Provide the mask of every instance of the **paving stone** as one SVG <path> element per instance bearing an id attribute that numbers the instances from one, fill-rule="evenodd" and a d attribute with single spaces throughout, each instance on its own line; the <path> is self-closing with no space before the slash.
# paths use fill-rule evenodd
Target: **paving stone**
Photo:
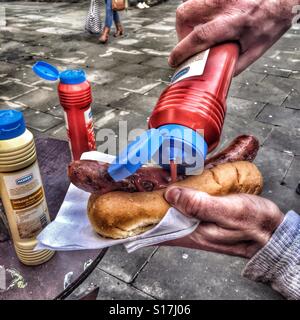
<path id="1" fill-rule="evenodd" d="M 59 105 L 59 100 L 58 95 L 56 91 L 50 90 L 51 88 L 47 90 L 45 89 L 39 89 L 35 90 L 23 95 L 16 99 L 14 101 L 25 106 L 25 107 L 29 107 L 33 109 L 45 112 L 49 112 L 54 107 L 58 107 Z"/>
<path id="2" fill-rule="evenodd" d="M 300 78 L 300 71 L 293 71 L 289 77 L 293 79 L 295 79 L 299 80 Z"/>
<path id="3" fill-rule="evenodd" d="M 35 87 L 29 86 L 18 82 L 14 82 L 8 80 L 1 84 L 0 85 L 0 99 L 5 100 L 11 100 L 28 92 L 32 91 L 36 89 Z"/>
<path id="4" fill-rule="evenodd" d="M 12 79 L 15 81 L 19 81 L 22 83 L 28 84 L 32 84 L 36 82 L 37 81 L 37 77 L 31 69 L 32 68 L 28 68 L 24 67 L 26 68 L 22 68 L 10 73 L 8 77 L 8 79 Z"/>
<path id="5" fill-rule="evenodd" d="M 145 26 L 145 29 L 149 29 L 154 30 L 157 32 L 169 32 L 174 31 L 174 26 L 171 26 L 167 25 L 163 22 L 161 23 L 157 23 Z"/>
<path id="6" fill-rule="evenodd" d="M 0 62 L 0 74 L 5 74 L 10 75 L 17 67 L 16 65 L 4 62 Z"/>
<path id="7" fill-rule="evenodd" d="M 143 30 L 143 33 L 134 35 L 138 38 L 134 41 L 137 42 L 133 44 L 133 47 L 145 53 L 147 53 L 153 56 L 163 57 L 167 58 L 168 57 L 171 50 L 173 49 L 174 45 L 174 41 L 171 42 L 167 41 L 161 41 L 161 37 L 165 39 L 170 37 L 168 36 L 170 35 L 163 35 L 155 34 L 148 32 L 148 30 Z M 170 36 L 171 38 L 173 36 L 171 34 Z"/>
<path id="8" fill-rule="evenodd" d="M 300 91 L 298 90 L 293 90 L 288 96 L 286 100 L 284 102 L 282 106 L 286 108 L 294 109 L 299 110 L 300 110 Z"/>
<path id="9" fill-rule="evenodd" d="M 292 128 L 290 127 L 296 128 L 300 128 L 300 115 L 298 111 L 296 110 L 280 107 L 273 105 L 267 104 L 259 114 L 256 119 L 257 120 L 264 123 L 276 125 L 274 126 L 282 126 Z"/>
<path id="10" fill-rule="evenodd" d="M 47 131 L 47 134 L 52 137 L 60 140 L 64 140 L 66 141 L 68 140 L 67 131 L 66 133 L 66 128 L 65 124 L 61 124 L 63 125 L 59 125 Z"/>
<path id="11" fill-rule="evenodd" d="M 296 90 L 296 91 L 300 91 L 300 82 L 295 80 L 296 79 L 288 78 L 290 79 L 285 79 L 281 77 L 277 77 L 269 75 L 261 82 L 265 83 L 269 83 L 275 87 L 284 91 L 290 93 Z"/>
<path id="12" fill-rule="evenodd" d="M 83 283 L 80 287 L 73 292 L 69 299 L 72 300 L 78 300 L 81 296 L 86 294 L 87 290 L 94 287 L 99 287 L 99 291 L 98 295 L 97 300 L 153 300 L 150 296 L 117 279 L 98 269 L 95 270 Z"/>
<path id="13" fill-rule="evenodd" d="M 163 69 L 155 69 L 150 72 L 146 74 L 145 75 L 146 78 L 153 79 L 157 81 L 171 82 L 172 77 L 174 73 L 174 71 L 170 69 L 165 69 L 161 68 Z"/>
<path id="14" fill-rule="evenodd" d="M 257 84 L 247 85 L 243 85 L 235 92 L 234 96 L 236 97 L 259 102 L 264 102 L 280 106 L 285 100 L 291 91 L 291 90 L 296 83 L 294 80 L 271 76 L 267 76 L 266 78 Z"/>
<path id="15" fill-rule="evenodd" d="M 130 254 L 129 255 L 123 245 L 119 246 L 115 246 L 110 248 L 101 262 L 99 263 L 98 268 L 102 270 L 127 283 L 131 283 L 140 271 L 147 263 L 155 252 L 156 248 L 152 247 L 145 248 Z"/>
<path id="16" fill-rule="evenodd" d="M 87 73 L 87 79 L 91 82 L 92 82 L 96 83 L 100 85 L 109 83 L 119 78 L 119 76 L 117 73 L 109 71 L 101 70 L 94 70 L 88 69 L 86 73 Z"/>
<path id="17" fill-rule="evenodd" d="M 248 70 L 246 70 L 232 80 L 234 81 L 232 82 L 237 82 L 243 84 L 250 85 L 254 83 L 258 83 L 262 81 L 266 76 L 266 74 L 261 74 L 252 72 Z"/>
<path id="18" fill-rule="evenodd" d="M 155 97 L 144 95 L 143 95 L 132 93 L 127 97 L 117 102 L 112 104 L 112 107 L 127 111 L 131 110 L 143 113 L 145 114 L 145 122 L 146 120 L 148 115 L 150 115 L 155 106 L 158 99 Z"/>
<path id="19" fill-rule="evenodd" d="M 13 110 L 22 111 L 26 108 L 24 106 L 19 104 L 15 102 L 9 101 L 1 101 L 0 99 L 0 110 L 6 110 L 8 109 Z"/>
<path id="20" fill-rule="evenodd" d="M 255 160 L 255 163 L 261 171 L 264 178 L 264 183 L 266 189 L 268 186 L 271 182 L 276 182 L 280 184 L 284 179 L 289 170 L 294 158 L 293 155 L 279 151 L 263 146 L 261 147 Z"/>
<path id="21" fill-rule="evenodd" d="M 275 46 L 270 50 L 262 57 L 249 67 L 251 71 L 252 71 L 269 74 L 275 73 L 273 74 L 280 77 L 286 77 L 290 75 L 294 71 L 300 71 L 299 63 L 294 61 L 298 59 L 300 54 L 299 49 L 295 50 L 295 40 L 293 48 L 288 48 L 280 49 L 281 42 L 277 42 Z M 293 43 L 293 41 L 288 40 L 287 42 Z"/>
<path id="22" fill-rule="evenodd" d="M 300 182 L 300 158 L 299 156 L 295 156 L 297 157 L 294 157 L 293 161 L 284 179 L 284 182 L 286 186 L 290 188 L 295 190 Z"/>
<path id="23" fill-rule="evenodd" d="M 155 87 L 145 94 L 145 95 L 149 96 L 154 97 L 158 100 L 158 99 L 165 89 L 167 88 L 168 84 L 166 83 L 160 83 L 159 85 Z"/>
<path id="24" fill-rule="evenodd" d="M 290 188 L 279 183 L 275 181 L 270 181 L 265 187 L 261 195 L 261 196 L 266 198 L 274 202 L 281 210 L 284 213 L 288 212 L 289 210 L 293 210 L 299 213 L 300 211 L 300 195 L 296 194 L 295 188 Z"/>
<path id="25" fill-rule="evenodd" d="M 250 120 L 254 120 L 255 118 L 265 105 L 264 103 L 251 101 L 237 98 L 233 97 L 228 97 L 227 102 L 227 114 L 230 115 L 234 115 L 238 117 L 242 117 Z"/>
<path id="26" fill-rule="evenodd" d="M 154 68 L 161 68 L 170 70 L 170 66 L 168 65 L 168 61 L 167 57 L 155 57 L 148 59 L 142 64 L 145 65 L 150 66 Z"/>
<path id="27" fill-rule="evenodd" d="M 92 89 L 93 100 L 97 103 L 101 104 L 102 105 L 109 105 L 124 98 L 129 95 L 129 92 L 128 92 L 114 88 L 111 87 L 110 84 L 106 86 L 104 85 L 100 85 L 92 83 L 91 85 Z"/>
<path id="28" fill-rule="evenodd" d="M 116 67 L 121 66 L 122 64 L 119 59 L 113 58 L 104 58 L 96 57 L 98 58 L 89 59 L 86 61 L 85 66 L 87 68 L 89 68 L 93 70 L 111 70 Z"/>
<path id="29" fill-rule="evenodd" d="M 151 67 L 139 64 L 128 63 L 126 64 L 122 63 L 121 65 L 118 65 L 110 70 L 119 74 L 129 75 L 130 76 L 134 76 L 142 78 L 144 76 L 148 73 L 152 71 L 152 69 Z"/>
<path id="30" fill-rule="evenodd" d="M 106 53 L 101 56 L 100 54 L 100 58 L 103 57 L 111 59 L 111 58 L 116 59 L 117 59 L 126 63 L 137 63 L 139 64 L 148 59 L 147 55 L 146 55 L 142 52 L 137 53 L 139 54 L 131 54 L 130 51 L 126 51 L 129 49 L 124 50 L 120 49 L 118 50 L 122 50 L 121 52 L 117 51 L 117 44 L 116 46 L 112 47 L 111 46 L 107 49 L 107 53 Z"/>
<path id="31" fill-rule="evenodd" d="M 245 119 L 241 118 L 237 115 L 232 115 L 228 114 L 226 118 L 221 139 L 221 142 L 218 149 L 222 148 L 229 143 L 235 138 L 240 135 L 247 134 L 253 135 L 257 137 L 262 145 L 266 139 L 269 135 L 272 129 L 272 126 L 255 121 Z"/>
<path id="32" fill-rule="evenodd" d="M 282 298 L 268 287 L 263 285 L 252 282 L 242 278 L 240 274 L 245 264 L 245 260 L 234 257 L 227 256 L 189 249 L 160 247 L 151 260 L 138 276 L 134 282 L 134 286 L 146 293 L 158 299 L 192 299 L 207 300 L 211 299 L 234 300 L 244 299 L 251 300 L 258 300 L 278 299 Z"/>
<path id="33" fill-rule="evenodd" d="M 269 147 L 280 151 L 286 152 L 291 154 L 300 155 L 300 129 L 287 128 L 281 127 L 282 128 L 277 128 L 273 129 L 273 130 L 266 140 L 264 144 Z"/>
<path id="34" fill-rule="evenodd" d="M 287 78 L 292 74 L 292 70 L 279 68 L 274 65 L 271 66 L 267 64 L 262 65 L 261 61 L 258 62 L 260 63 L 254 63 L 254 64 L 250 66 L 250 70 L 256 73 L 258 73 L 264 75 L 264 76 L 269 75 L 277 76 Z"/>
<path id="35" fill-rule="evenodd" d="M 244 85 L 236 81 L 233 81 L 231 84 L 230 88 L 229 89 L 228 96 L 231 97 L 238 97 L 240 91 L 243 86 L 247 86 L 248 85 Z M 250 100 L 249 98 L 248 100 Z"/>
<path id="36" fill-rule="evenodd" d="M 160 84 L 160 82 L 152 79 L 146 79 L 137 77 L 125 76 L 125 77 L 109 85 L 110 87 L 119 89 L 120 90 L 128 92 L 132 92 L 141 94 L 145 94 L 146 93 Z"/>
<path id="37" fill-rule="evenodd" d="M 41 132 L 44 132 L 50 129 L 63 122 L 64 121 L 60 119 L 48 114 L 38 111 L 36 111 L 32 109 L 26 109 L 23 113 L 25 118 L 26 124 L 29 127 Z"/>

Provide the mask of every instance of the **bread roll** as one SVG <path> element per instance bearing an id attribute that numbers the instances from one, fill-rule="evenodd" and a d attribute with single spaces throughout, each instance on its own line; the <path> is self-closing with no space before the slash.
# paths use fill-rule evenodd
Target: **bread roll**
<path id="1" fill-rule="evenodd" d="M 88 215 L 92 225 L 97 233 L 105 237 L 116 239 L 121 239 L 130 237 L 142 233 L 158 224 L 165 215 L 170 207 L 163 197 L 165 190 L 158 190 L 158 191 L 135 193 L 121 192 L 112 192 L 100 196 L 91 194 L 88 204 Z M 206 170 L 199 176 L 191 176 L 180 182 L 173 184 L 183 187 L 193 188 L 199 191 L 206 192 L 212 195 L 222 196 L 232 193 L 239 193 L 258 194 L 262 191 L 263 179 L 261 174 L 255 165 L 249 162 L 242 161 L 237 162 L 222 164 L 212 169 Z"/>

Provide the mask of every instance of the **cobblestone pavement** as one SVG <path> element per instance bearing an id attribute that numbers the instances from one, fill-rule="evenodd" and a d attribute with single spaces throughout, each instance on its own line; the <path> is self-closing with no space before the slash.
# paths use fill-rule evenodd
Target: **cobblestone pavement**
<path id="1" fill-rule="evenodd" d="M 38 60 L 46 60 L 63 69 L 67 67 L 80 67 L 85 69 L 92 83 L 94 99 L 93 109 L 96 130 L 104 127 L 118 130 L 118 120 L 127 120 L 130 128 L 145 128 L 147 119 L 160 93 L 166 86 L 172 73 L 167 64 L 168 53 L 176 42 L 174 27 L 175 10 L 180 0 L 173 0 L 145 11 L 134 9 L 122 14 L 127 36 L 121 39 L 113 39 L 108 46 L 100 46 L 97 42 L 97 37 L 85 35 L 81 30 L 88 6 L 88 2 L 73 3 L 41 4 L 26 2 L 1 2 L 1 13 L 5 7 L 7 26 L 0 29 L 0 109 L 10 108 L 24 111 L 28 127 L 37 135 L 45 135 L 66 140 L 63 116 L 56 94 L 56 84 L 40 81 L 29 68 Z M 300 177 L 300 52 L 299 48 L 300 38 L 299 28 L 294 27 L 271 49 L 258 61 L 233 81 L 228 102 L 228 113 L 223 135 L 222 146 L 241 133 L 255 134 L 259 139 L 262 147 L 256 162 L 264 174 L 265 180 L 264 196 L 273 200 L 285 211 L 292 208 L 300 212 L 300 199 L 295 190 Z M 243 279 L 240 274 L 246 260 L 209 253 L 178 248 L 148 248 L 129 255 L 120 247 L 113 247 L 108 253 L 92 275 L 76 293 L 75 298 L 91 283 L 98 284 L 100 288 L 99 299 L 168 299 L 279 299 L 282 298 L 266 286 Z"/>

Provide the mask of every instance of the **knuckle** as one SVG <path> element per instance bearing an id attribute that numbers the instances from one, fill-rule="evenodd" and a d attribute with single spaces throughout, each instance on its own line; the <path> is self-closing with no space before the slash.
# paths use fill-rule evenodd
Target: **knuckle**
<path id="1" fill-rule="evenodd" d="M 176 20 L 180 22 L 184 21 L 185 19 L 185 5 L 184 3 L 180 5 L 176 10 Z"/>
<path id="2" fill-rule="evenodd" d="M 203 42 L 207 40 L 209 36 L 208 28 L 204 28 L 203 26 L 199 26 L 194 29 L 193 37 L 193 41 L 196 43 L 200 43 Z"/>
<path id="3" fill-rule="evenodd" d="M 260 223 L 260 227 L 262 231 L 266 232 L 270 231 L 272 232 L 277 228 L 281 221 L 283 216 L 278 207 L 272 202 L 268 200 L 264 200 L 264 208 L 263 213 L 261 216 Z"/>
<path id="4" fill-rule="evenodd" d="M 248 226 L 253 221 L 257 218 L 256 215 L 257 210 L 256 209 L 256 199 L 253 199 L 246 194 L 242 194 L 240 195 L 239 196 L 239 201 L 235 201 L 234 206 L 235 204 L 235 209 L 238 214 L 236 216 L 236 222 L 241 225 L 246 226 Z"/>

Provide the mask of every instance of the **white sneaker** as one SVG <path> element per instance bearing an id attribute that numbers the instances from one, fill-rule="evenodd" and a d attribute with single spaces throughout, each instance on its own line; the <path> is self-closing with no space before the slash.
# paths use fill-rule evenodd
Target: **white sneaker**
<path id="1" fill-rule="evenodd" d="M 144 7 L 143 3 L 140 2 L 137 4 L 137 8 L 142 9 L 144 9 Z"/>
<path id="2" fill-rule="evenodd" d="M 146 2 L 143 3 L 145 9 L 146 8 L 150 8 L 149 4 L 148 6 Z"/>

